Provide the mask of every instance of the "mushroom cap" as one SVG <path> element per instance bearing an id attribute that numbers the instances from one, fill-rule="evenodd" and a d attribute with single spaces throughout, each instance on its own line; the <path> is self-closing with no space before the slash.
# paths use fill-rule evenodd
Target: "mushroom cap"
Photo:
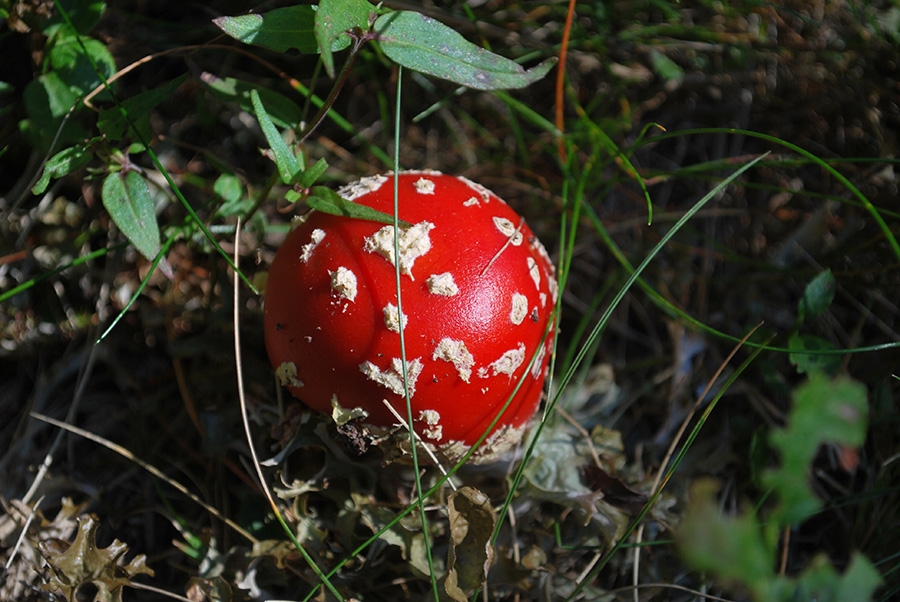
<path id="1" fill-rule="evenodd" d="M 482 460 L 517 444 L 540 403 L 553 337 L 546 334 L 557 294 L 554 268 L 543 246 L 524 222 L 504 201 L 483 187 L 468 180 L 435 172 L 404 172 L 399 174 L 399 218 L 413 226 L 400 229 L 401 317 L 397 309 L 393 227 L 371 221 L 336 216 L 314 211 L 288 234 L 270 268 L 265 303 L 265 338 L 268 355 L 283 385 L 309 407 L 325 413 L 362 408 L 366 426 L 391 427 L 397 423 L 383 399 L 406 417 L 400 327 L 405 337 L 406 371 L 414 422 L 418 436 L 451 458 L 459 458 L 488 428 L 516 388 L 520 386 L 481 451 Z M 338 191 L 345 198 L 387 213 L 394 212 L 393 174 L 363 179 Z"/>

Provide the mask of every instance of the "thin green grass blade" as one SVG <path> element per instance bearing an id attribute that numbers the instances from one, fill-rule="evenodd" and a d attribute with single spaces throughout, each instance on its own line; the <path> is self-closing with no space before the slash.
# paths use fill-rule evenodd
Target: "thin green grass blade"
<path id="1" fill-rule="evenodd" d="M 653 138 L 659 140 L 671 137 L 698 134 L 717 134 L 726 133 L 760 139 L 786 148 L 806 158 L 826 171 L 846 187 L 849 191 L 870 214 L 877 224 L 894 252 L 895 257 L 900 261 L 900 244 L 878 210 L 859 189 L 834 167 L 814 154 L 799 146 L 776 137 L 759 132 L 747 130 L 728 128 L 699 128 L 663 134 Z"/>

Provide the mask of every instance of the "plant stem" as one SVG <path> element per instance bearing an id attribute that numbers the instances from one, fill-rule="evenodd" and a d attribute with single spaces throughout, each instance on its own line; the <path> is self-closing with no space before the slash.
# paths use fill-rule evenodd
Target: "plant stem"
<path id="1" fill-rule="evenodd" d="M 349 32 L 349 35 L 354 39 L 348 58 L 343 67 L 332 89 L 317 113 L 303 131 L 299 139 L 299 143 L 303 143 L 319 125 L 324 119 L 347 80 L 356 57 L 364 44 L 372 38 L 374 34 L 369 33 Z"/>

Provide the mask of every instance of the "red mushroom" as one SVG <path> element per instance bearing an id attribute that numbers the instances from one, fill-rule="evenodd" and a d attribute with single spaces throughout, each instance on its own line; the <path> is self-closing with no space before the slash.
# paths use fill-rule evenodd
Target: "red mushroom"
<path id="1" fill-rule="evenodd" d="M 464 178 L 433 172 L 404 172 L 399 175 L 399 218 L 410 225 L 399 232 L 402 317 L 397 308 L 393 227 L 366 220 L 346 218 L 313 211 L 287 237 L 270 266 L 265 302 L 265 337 L 268 354 L 283 386 L 311 408 L 338 416 L 364 417 L 362 421 L 376 436 L 391 431 L 398 421 L 382 400 L 406 416 L 399 330 L 403 328 L 407 361 L 407 379 L 415 428 L 420 438 L 450 460 L 460 458 L 487 429 L 521 381 L 518 390 L 475 458 L 484 461 L 518 443 L 540 402 L 553 336 L 545 336 L 558 292 L 552 264 L 545 250 L 523 220 L 502 200 L 487 189 Z M 342 197 L 386 213 L 393 212 L 393 175 L 365 178 L 338 191 Z"/>

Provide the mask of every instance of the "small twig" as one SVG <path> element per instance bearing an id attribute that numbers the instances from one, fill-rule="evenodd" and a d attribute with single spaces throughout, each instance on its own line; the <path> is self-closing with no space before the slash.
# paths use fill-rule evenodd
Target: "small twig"
<path id="1" fill-rule="evenodd" d="M 192 602 L 192 600 L 188 598 L 163 589 L 145 584 L 135 582 L 131 582 L 127 585 L 132 588 L 151 592 L 181 602 Z"/>
<path id="2" fill-rule="evenodd" d="M 298 139 L 298 144 L 302 144 L 317 128 L 330 110 L 333 104 L 348 78 L 352 67 L 358 54 L 364 43 L 373 38 L 374 34 L 368 32 L 361 34 L 347 32 L 353 40 L 353 44 L 348 57 L 334 85 L 317 113 L 304 129 Z"/>
<path id="3" fill-rule="evenodd" d="M 517 236 L 521 236 L 521 230 L 524 225 L 524 218 L 520 218 L 519 224 L 514 232 L 509 236 L 504 244 L 501 248 L 492 258 L 482 272 L 481 276 L 485 275 L 500 256 L 509 246 L 515 238 Z"/>
<path id="4" fill-rule="evenodd" d="M 41 496 L 32 507 L 20 534 L 0 575 L 0 583 L 4 582 L 7 574 L 15 559 L 22 544 L 28 532 L 28 529 L 35 516 L 38 509 L 45 497 Z"/>
<path id="5" fill-rule="evenodd" d="M 564 134 L 565 123 L 564 118 L 564 96 L 566 61 L 569 41 L 576 4 L 575 0 L 569 0 L 559 55 L 559 62 L 557 68 L 557 75 L 555 91 L 555 124 L 560 133 Z M 558 141 L 558 152 L 562 163 L 566 163 L 565 136 L 561 135 Z"/>

